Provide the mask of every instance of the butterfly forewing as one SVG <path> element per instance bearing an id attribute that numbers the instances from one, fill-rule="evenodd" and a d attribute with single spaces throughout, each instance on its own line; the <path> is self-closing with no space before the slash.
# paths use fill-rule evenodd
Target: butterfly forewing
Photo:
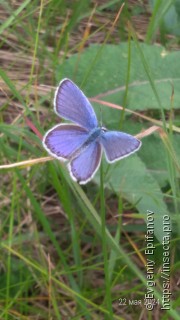
<path id="1" fill-rule="evenodd" d="M 73 124 L 61 124 L 54 127 L 47 132 L 43 139 L 43 144 L 46 150 L 53 156 L 59 159 L 66 160 L 66 159 L 70 159 L 75 152 L 81 148 L 81 147 L 85 142 L 88 138 L 89 135 L 87 131 L 83 128 Z"/>
<path id="2" fill-rule="evenodd" d="M 56 91 L 54 101 L 54 108 L 56 113 L 61 117 L 76 123 L 85 128 L 88 130 L 90 130 L 98 126 L 96 115 L 90 103 L 86 97 L 83 93 L 72 81 L 68 79 L 65 79 L 60 82 L 59 86 Z"/>

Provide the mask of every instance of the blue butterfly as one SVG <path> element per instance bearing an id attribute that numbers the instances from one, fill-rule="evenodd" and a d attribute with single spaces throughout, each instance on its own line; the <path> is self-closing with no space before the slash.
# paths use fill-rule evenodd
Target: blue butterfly
<path id="1" fill-rule="evenodd" d="M 99 126 L 96 115 L 89 101 L 80 89 L 69 79 L 63 79 L 60 83 L 56 91 L 54 99 L 54 109 L 57 115 L 63 118 L 74 122 L 74 124 L 68 123 L 59 124 L 55 126 L 46 133 L 43 139 L 43 145 L 49 154 L 62 161 L 68 161 L 68 168 L 72 179 L 82 184 L 85 184 L 93 178 L 100 165 L 102 154 L 102 150 L 104 150 L 107 162 L 111 163 L 128 156 L 136 151 L 141 147 L 141 143 L 139 140 L 132 136 L 123 132 L 113 131 L 109 131 L 105 128 Z"/>

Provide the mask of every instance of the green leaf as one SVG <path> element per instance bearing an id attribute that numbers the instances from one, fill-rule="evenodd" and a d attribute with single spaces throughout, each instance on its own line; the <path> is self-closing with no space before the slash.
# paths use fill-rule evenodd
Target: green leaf
<path id="1" fill-rule="evenodd" d="M 144 215 L 145 221 L 146 219 L 147 211 L 151 211 L 154 212 L 154 233 L 157 239 L 161 242 L 164 234 L 162 226 L 163 216 L 168 214 L 168 210 L 166 205 L 163 199 L 163 194 L 156 180 L 147 169 L 145 165 L 140 158 L 135 154 L 128 158 L 123 159 L 120 161 L 109 166 L 107 163 L 104 163 L 105 173 L 107 172 L 105 181 L 106 181 L 105 185 L 109 190 L 114 190 L 116 194 L 120 194 L 124 198 L 134 205 L 140 213 Z M 96 184 L 99 184 L 99 173 L 95 177 Z"/>
<path id="2" fill-rule="evenodd" d="M 158 13 L 159 24 L 160 22 L 162 26 L 163 24 L 163 29 L 167 32 L 173 34 L 177 36 L 180 36 L 180 0 L 177 0 L 173 1 L 169 1 L 170 5 L 167 12 L 166 12 L 162 18 L 163 19 L 159 19 L 159 15 Z M 157 0 L 149 0 L 150 4 L 153 10 L 156 4 Z M 165 5 L 167 5 L 166 1 L 162 1 L 161 4 L 160 11 L 162 12 L 164 8 Z"/>
<path id="3" fill-rule="evenodd" d="M 165 187 L 167 183 L 167 174 L 168 176 L 167 170 L 166 155 L 162 141 L 160 140 L 158 136 L 149 136 L 147 140 L 147 137 L 145 142 L 146 146 L 146 147 L 141 149 L 140 151 L 140 155 L 149 171 L 159 184 L 161 187 Z"/>
<path id="4" fill-rule="evenodd" d="M 88 80 L 82 88 L 88 97 L 103 94 L 101 99 L 122 105 L 125 93 L 125 86 L 128 67 L 128 47 L 127 43 L 122 43 L 118 46 L 114 45 L 104 45 L 103 50 L 101 45 L 92 45 L 80 55 L 75 54 L 64 63 L 57 68 L 57 81 L 64 77 L 68 77 L 75 81 L 80 87 L 84 78 Z M 170 110 L 170 100 L 172 92 L 172 83 L 174 87 L 174 108 L 179 108 L 180 102 L 180 52 L 175 52 L 169 53 L 161 46 L 153 46 L 145 44 L 140 44 L 155 83 L 157 91 L 164 109 Z M 131 54 L 131 66 L 127 102 L 126 107 L 133 110 L 159 109 L 159 105 L 152 89 L 137 49 L 134 43 L 132 43 Z M 113 116 L 114 111 L 111 110 Z"/>

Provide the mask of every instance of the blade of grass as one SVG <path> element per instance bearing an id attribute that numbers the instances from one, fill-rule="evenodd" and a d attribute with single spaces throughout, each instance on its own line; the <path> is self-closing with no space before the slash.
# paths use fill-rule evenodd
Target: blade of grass
<path id="1" fill-rule="evenodd" d="M 141 60 L 145 70 L 150 83 L 155 96 L 158 103 L 161 111 L 161 115 L 163 122 L 163 127 L 165 131 L 165 134 L 167 138 L 167 145 L 171 146 L 170 141 L 167 129 L 165 117 L 163 107 L 160 100 L 159 96 L 154 83 L 153 78 L 151 74 L 147 63 L 143 53 L 137 40 L 136 34 L 135 33 L 132 27 L 130 25 L 130 29 L 131 31 L 138 50 L 141 57 Z M 167 165 L 169 175 L 169 179 L 172 190 L 174 194 L 174 199 L 176 199 L 176 196 L 178 192 L 174 183 L 175 180 L 176 182 L 175 165 L 178 169 L 179 166 L 176 160 L 175 160 L 173 165 L 173 161 L 174 155 L 173 157 L 174 152 L 172 152 L 167 149 L 165 149 L 166 153 Z M 178 210 L 176 200 L 175 202 L 175 213 Z M 171 127 L 172 129 L 172 124 L 168 127 Z M 172 104 L 172 100 L 171 98 L 171 102 Z"/>
<path id="2" fill-rule="evenodd" d="M 10 219 L 9 224 L 8 244 L 9 247 L 11 247 L 13 242 L 13 235 L 14 217 L 14 213 L 16 194 L 16 187 L 17 189 L 16 182 L 17 179 L 14 173 L 13 178 L 13 190 L 12 197 L 10 214 L 9 219 Z M 12 269 L 11 260 L 11 254 L 8 255 L 7 264 L 7 271 L 6 290 L 6 306 L 4 312 L 4 319 L 8 319 L 9 316 L 8 311 L 8 307 L 10 298 L 10 294 L 11 276 L 11 267 Z"/>
<path id="3" fill-rule="evenodd" d="M 0 27 L 0 34 L 2 34 L 2 32 L 10 26 L 18 15 L 24 10 L 31 1 L 32 0 L 25 0 L 18 8 L 18 9 L 14 11 L 12 15 L 7 19 L 6 20 Z"/>
<path id="4" fill-rule="evenodd" d="M 138 51 L 141 58 L 141 61 L 142 63 L 147 76 L 153 92 L 158 104 L 160 108 L 162 120 L 164 130 L 167 132 L 166 123 L 164 112 L 164 110 L 162 104 L 155 86 L 154 80 L 145 57 L 143 52 L 140 46 L 137 38 L 133 28 L 132 27 L 129 22 L 129 29 L 131 33 L 135 43 Z"/>
<path id="5" fill-rule="evenodd" d="M 87 304 L 94 308 L 94 310 L 97 310 L 103 313 L 104 314 L 108 314 L 108 311 L 104 308 L 101 306 L 94 303 L 91 299 L 87 299 L 86 297 L 82 296 L 75 290 L 73 290 L 63 282 L 53 276 L 51 276 L 51 280 L 55 283 L 61 288 L 65 290 L 71 296 L 73 296 L 85 301 Z M 30 260 L 26 257 L 22 255 L 17 251 L 7 245 L 8 244 L 1 243 L 1 247 L 5 249 L 12 254 L 16 256 L 27 264 L 27 266 L 31 267 L 35 270 L 39 272 L 43 275 L 48 279 L 48 270 L 43 268 L 42 265 L 40 265 L 35 262 Z M 124 320 L 124 319 L 120 317 L 115 315 L 114 318 L 115 319 L 120 320 Z"/>
<path id="6" fill-rule="evenodd" d="M 39 40 L 39 36 L 41 24 L 43 10 L 44 0 L 41 0 L 40 3 L 40 8 L 38 18 L 37 29 L 35 38 L 35 42 L 33 54 L 31 70 L 29 83 L 32 83 L 34 72 L 35 65 L 36 59 L 38 48 Z M 36 111 L 38 122 L 39 120 L 39 113 L 37 108 L 37 104 L 35 104 Z M 29 93 L 28 93 L 26 101 L 28 106 L 29 97 Z"/>
<path id="7" fill-rule="evenodd" d="M 123 206 L 123 202 L 121 198 L 121 195 L 119 195 L 118 204 L 118 214 L 119 216 L 118 223 L 115 236 L 114 239 L 116 241 L 117 245 L 120 243 L 121 232 L 122 226 L 122 218 Z M 112 278 L 114 269 L 117 259 L 117 255 L 115 251 L 111 249 L 109 261 L 109 274 L 111 280 Z"/>
<path id="8" fill-rule="evenodd" d="M 129 85 L 130 76 L 131 64 L 131 36 L 129 31 L 128 36 L 128 60 L 127 73 L 125 87 L 125 93 L 123 97 L 123 105 L 122 109 L 123 107 L 121 114 L 120 112 L 120 117 L 119 130 L 122 130 L 124 118 L 126 106 L 127 105 L 127 101 Z"/>
<path id="9" fill-rule="evenodd" d="M 75 281 L 72 276 L 67 263 L 66 264 L 66 260 L 62 250 L 61 250 L 57 241 L 51 229 L 48 221 L 44 213 L 32 193 L 25 180 L 18 170 L 16 170 L 17 177 L 18 177 L 27 195 L 30 200 L 35 212 L 37 217 L 44 229 L 46 233 L 49 237 L 53 244 L 56 249 L 57 252 L 64 267 L 67 272 L 69 279 L 70 282 L 74 288 L 78 291 L 79 291 L 78 287 Z"/>
<path id="10" fill-rule="evenodd" d="M 168 0 L 164 1 L 160 0 L 156 0 L 155 3 L 150 20 L 147 31 L 146 35 L 145 40 L 146 43 L 150 43 L 153 40 L 155 33 L 160 25 L 162 21 L 163 18 L 169 9 L 174 3 L 174 0 Z"/>
<path id="11" fill-rule="evenodd" d="M 102 224 L 98 214 L 84 193 L 80 186 L 76 184 L 71 182 L 70 186 L 71 186 L 72 191 L 75 193 L 81 207 L 86 217 L 90 222 L 94 228 L 95 230 L 99 235 L 101 238 L 102 230 Z M 128 266 L 139 279 L 145 286 L 145 288 L 147 284 L 147 280 L 139 269 L 132 261 L 128 256 L 126 252 L 122 249 L 120 245 L 116 243 L 116 242 L 107 229 L 106 230 L 106 236 L 107 242 L 110 248 L 116 252 L 117 256 L 121 258 Z M 167 310 L 167 313 L 171 315 L 173 318 L 178 320 L 179 317 L 177 312 L 171 308 L 170 310 Z M 154 291 L 154 296 L 161 301 L 161 295 L 155 288 Z"/>
<path id="12" fill-rule="evenodd" d="M 109 311 L 109 314 L 107 319 L 113 319 L 112 300 L 111 294 L 110 277 L 109 271 L 108 252 L 108 244 L 106 240 L 107 235 L 106 232 L 106 217 L 105 202 L 104 187 L 104 183 L 103 179 L 104 175 L 103 168 L 103 162 L 101 162 L 100 173 L 100 193 L 101 213 L 101 218 L 102 236 L 101 234 L 102 240 L 102 247 L 104 262 L 105 283 L 105 293 L 106 291 L 105 299 L 107 307 Z"/>
<path id="13" fill-rule="evenodd" d="M 18 177 L 22 184 L 25 191 L 31 202 L 35 212 L 36 212 L 38 219 L 41 223 L 45 231 L 48 235 L 56 249 L 59 256 L 66 272 L 72 287 L 74 290 L 80 293 L 81 291 L 79 286 L 72 275 L 67 262 L 66 261 L 65 257 L 62 250 L 61 250 L 55 237 L 51 229 L 48 221 L 41 209 L 38 203 L 34 197 L 31 191 L 25 182 L 25 181 L 21 174 L 17 171 L 16 172 Z M 67 199 L 67 197 L 64 192 L 65 192 L 64 186 L 60 186 L 60 183 L 58 178 L 57 177 L 53 166 L 51 166 L 51 171 L 55 180 L 56 187 L 59 191 L 62 190 L 61 194 L 59 193 L 60 194 L 62 199 Z M 78 302 L 84 312 L 88 315 L 89 313 L 85 304 L 84 300 L 78 299 L 77 303 Z M 68 209 L 70 209 L 69 204 L 68 205 Z"/>
<path id="14" fill-rule="evenodd" d="M 22 96 L 21 95 L 18 90 L 17 91 L 13 83 L 4 71 L 0 68 L 0 75 L 9 88 L 13 94 L 15 98 L 16 97 L 19 100 L 26 110 L 27 110 L 27 108 L 24 100 Z"/>
<path id="15" fill-rule="evenodd" d="M 64 178 L 63 177 L 63 172 L 64 170 L 59 166 L 60 175 L 62 176 L 62 183 L 58 177 L 54 167 L 53 164 L 49 164 L 49 167 L 52 179 L 52 184 L 58 195 L 59 199 L 60 200 L 65 211 L 68 216 L 68 219 L 70 223 L 71 231 L 72 247 L 73 249 L 74 259 L 77 271 L 78 279 L 78 283 L 79 287 L 83 286 L 83 274 L 81 270 L 83 270 L 81 258 L 81 252 L 80 248 L 78 232 L 76 231 L 76 227 L 74 214 L 74 210 L 72 206 L 73 201 L 70 194 L 68 186 Z M 83 307 L 83 311 L 86 316 L 87 319 L 90 319 L 90 314 L 83 300 L 80 305 Z"/>

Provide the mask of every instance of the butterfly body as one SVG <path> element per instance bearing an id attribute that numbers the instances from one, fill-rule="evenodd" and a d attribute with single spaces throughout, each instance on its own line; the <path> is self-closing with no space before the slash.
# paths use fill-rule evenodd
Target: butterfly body
<path id="1" fill-rule="evenodd" d="M 101 134 L 101 128 L 99 127 L 92 129 L 89 133 L 86 140 L 72 153 L 70 159 L 69 159 L 70 161 L 74 159 L 80 155 L 80 154 L 86 150 L 86 149 L 90 144 L 96 142 L 94 141 L 98 141 L 98 139 Z"/>
<path id="2" fill-rule="evenodd" d="M 74 122 L 57 125 L 48 131 L 43 138 L 43 146 L 51 155 L 60 160 L 68 162 L 68 168 L 72 178 L 82 184 L 84 184 L 91 180 L 99 167 L 103 150 L 104 150 L 107 161 L 111 163 L 128 156 L 136 151 L 140 148 L 141 144 L 139 140 L 132 136 L 123 132 L 115 131 L 109 131 L 105 128 L 99 126 L 95 113 L 89 101 L 80 89 L 69 79 L 63 79 L 60 83 L 56 91 L 54 101 L 54 108 L 56 113 L 63 118 Z"/>
<path id="3" fill-rule="evenodd" d="M 100 136 L 102 131 L 100 127 L 99 127 L 92 129 L 89 133 L 89 135 L 87 139 L 84 144 L 84 146 L 88 146 L 89 144 L 94 142 L 94 141 L 98 140 L 98 139 Z"/>

